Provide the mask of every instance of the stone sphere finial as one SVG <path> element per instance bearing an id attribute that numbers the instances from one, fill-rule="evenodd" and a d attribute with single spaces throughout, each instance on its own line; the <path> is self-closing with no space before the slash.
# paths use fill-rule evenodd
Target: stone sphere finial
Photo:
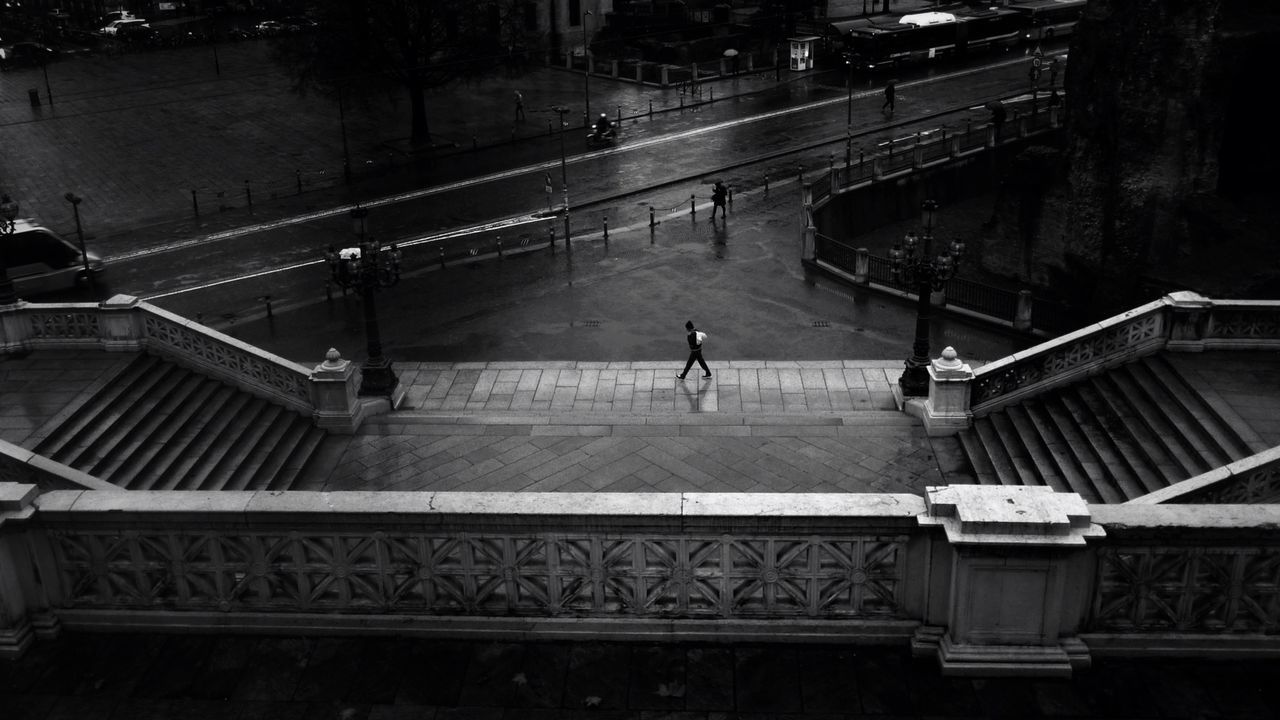
<path id="1" fill-rule="evenodd" d="M 334 367 L 340 365 L 342 359 L 340 353 L 336 349 L 331 347 L 326 353 L 324 365 L 327 367 Z"/>
<path id="2" fill-rule="evenodd" d="M 951 346 L 947 346 L 942 350 L 940 358 L 935 362 L 938 367 L 948 369 L 959 369 L 963 364 L 959 359 L 956 350 Z"/>

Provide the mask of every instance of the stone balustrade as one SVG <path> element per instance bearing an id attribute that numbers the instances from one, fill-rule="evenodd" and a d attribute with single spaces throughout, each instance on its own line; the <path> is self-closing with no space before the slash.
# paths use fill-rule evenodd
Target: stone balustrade
<path id="1" fill-rule="evenodd" d="M 1142 652 L 1154 641 L 1163 653 L 1280 653 L 1276 567 L 1280 567 L 1280 507 L 1088 506 L 1078 496 L 1037 487 L 960 486 L 929 488 L 926 497 L 885 494 L 710 494 L 171 492 L 36 491 L 33 485 L 4 482 L 0 495 L 0 655 L 20 655 L 31 643 L 64 627 L 87 631 L 120 629 L 399 634 L 561 639 L 586 636 L 620 639 L 910 643 L 916 653 L 936 658 L 948 674 L 1066 676 L 1098 652 Z"/>
<path id="2" fill-rule="evenodd" d="M 265 351 L 153 305 L 128 295 L 117 295 L 100 303 L 62 303 L 36 304 L 20 302 L 0 309 L 0 354 L 26 352 L 42 349 L 99 349 L 111 352 L 148 352 L 220 380 L 298 412 L 313 416 L 317 425 L 336 432 L 353 432 L 365 416 L 388 408 L 386 401 L 360 400 L 355 396 L 359 378 L 354 368 L 331 349 L 325 362 L 313 370 Z"/>
<path id="3" fill-rule="evenodd" d="M 1188 291 L 1178 292 L 985 365 L 974 373 L 970 410 L 975 413 L 990 411 L 1037 393 L 1162 350 L 1190 352 L 1212 349 L 1253 349 L 1280 348 L 1280 301 L 1213 300 Z"/>

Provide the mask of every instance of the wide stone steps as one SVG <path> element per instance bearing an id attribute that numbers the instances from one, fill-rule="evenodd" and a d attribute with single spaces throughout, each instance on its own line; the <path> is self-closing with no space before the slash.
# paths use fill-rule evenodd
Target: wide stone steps
<path id="1" fill-rule="evenodd" d="M 326 433 L 313 426 L 309 418 L 221 382 L 147 354 L 141 354 L 87 401 L 54 419 L 34 451 L 100 479 L 130 490 L 287 490 L 314 459 Z"/>
<path id="2" fill-rule="evenodd" d="M 1252 428 L 1211 392 L 1203 393 L 1165 355 L 1152 355 L 976 418 L 972 427 L 959 435 L 972 477 L 982 484 L 1046 485 L 1058 491 L 1079 493 L 1089 503 L 1122 503 L 1258 452 L 1265 447 Z"/>

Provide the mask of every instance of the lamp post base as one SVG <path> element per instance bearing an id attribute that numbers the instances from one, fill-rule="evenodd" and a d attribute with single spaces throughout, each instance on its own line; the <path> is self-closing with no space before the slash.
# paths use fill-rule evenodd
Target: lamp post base
<path id="1" fill-rule="evenodd" d="M 903 397 L 924 397 L 929 395 L 929 385 L 928 362 L 921 363 L 914 358 L 906 360 L 906 368 L 898 381 Z"/>
<path id="2" fill-rule="evenodd" d="M 380 357 L 368 361 L 362 366 L 361 375 L 362 379 L 359 396 L 391 396 L 398 383 L 398 379 L 392 367 L 390 360 Z"/>

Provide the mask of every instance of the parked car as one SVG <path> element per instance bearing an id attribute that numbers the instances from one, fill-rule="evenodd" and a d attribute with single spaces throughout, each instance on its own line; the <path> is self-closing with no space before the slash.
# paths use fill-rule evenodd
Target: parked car
<path id="1" fill-rule="evenodd" d="M 40 66 L 57 59 L 59 55 L 58 51 L 42 43 L 27 41 L 22 41 L 6 45 L 0 45 L 0 67 L 6 69 L 23 66 Z"/>
<path id="2" fill-rule="evenodd" d="M 274 20 L 264 20 L 255 25 L 255 31 L 261 35 L 275 35 L 284 31 L 284 26 L 280 21 Z"/>
<path id="3" fill-rule="evenodd" d="M 53 231 L 30 220 L 14 220 L 14 233 L 5 240 L 5 255 L 8 274 L 19 294 L 33 294 L 89 285 L 89 276 L 85 271 L 85 254 L 88 258 L 89 273 L 96 279 L 105 271 L 105 262 L 93 252 L 81 253 L 78 247 Z"/>
<path id="4" fill-rule="evenodd" d="M 116 36 L 123 30 L 127 32 L 132 29 L 143 27 L 150 27 L 149 23 L 144 19 L 136 18 L 113 20 L 100 30 L 103 35 L 110 36 Z"/>
<path id="5" fill-rule="evenodd" d="M 313 20 L 309 18 L 301 16 L 288 16 L 280 19 L 280 22 L 285 32 L 308 32 L 313 30 L 317 27 L 317 23 Z"/>

